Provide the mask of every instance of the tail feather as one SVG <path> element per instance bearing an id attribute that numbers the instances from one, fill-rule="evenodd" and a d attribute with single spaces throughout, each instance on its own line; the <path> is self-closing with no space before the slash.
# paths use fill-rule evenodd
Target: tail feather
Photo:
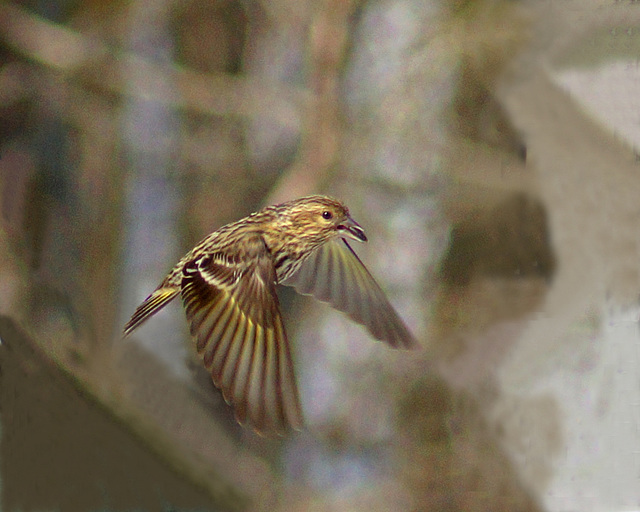
<path id="1" fill-rule="evenodd" d="M 131 318 L 126 324 L 123 332 L 124 336 L 127 336 L 140 325 L 150 317 L 161 309 L 179 294 L 179 289 L 171 288 L 160 288 L 155 291 L 141 304 L 137 308 Z"/>

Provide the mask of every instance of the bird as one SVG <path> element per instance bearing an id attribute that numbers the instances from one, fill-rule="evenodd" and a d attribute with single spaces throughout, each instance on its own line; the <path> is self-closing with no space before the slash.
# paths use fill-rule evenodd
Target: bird
<path id="1" fill-rule="evenodd" d="M 314 195 L 266 207 L 238 221 L 225 225 L 207 236 L 178 262 L 159 285 L 138 307 L 124 327 L 123 336 L 127 336 L 180 294 L 198 354 L 227 403 L 233 407 L 236 420 L 261 435 L 282 435 L 291 430 L 302 430 L 304 423 L 294 372 L 291 350 L 285 329 L 276 290 L 278 285 L 292 286 L 300 294 L 310 295 L 344 313 L 367 329 L 373 338 L 385 342 L 393 348 L 410 349 L 417 346 L 417 342 L 380 287 L 351 247 L 349 241 L 368 242 L 364 230 L 352 217 L 344 203 L 326 196 Z"/>

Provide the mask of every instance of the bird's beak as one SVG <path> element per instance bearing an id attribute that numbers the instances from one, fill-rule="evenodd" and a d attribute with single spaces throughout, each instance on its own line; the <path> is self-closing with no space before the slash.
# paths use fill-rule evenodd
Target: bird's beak
<path id="1" fill-rule="evenodd" d="M 358 223 L 348 216 L 344 222 L 337 226 L 338 231 L 346 238 L 351 238 L 361 242 L 365 242 L 368 240 L 366 236 L 362 227 Z"/>

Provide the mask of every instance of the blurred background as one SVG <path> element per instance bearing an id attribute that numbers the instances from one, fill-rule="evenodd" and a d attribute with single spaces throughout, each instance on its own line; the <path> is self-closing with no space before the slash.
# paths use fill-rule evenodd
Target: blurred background
<path id="1" fill-rule="evenodd" d="M 0 2 L 0 500 L 2 510 L 423 511 L 625 511 L 640 510 L 640 6 L 632 0 L 320 0 L 42 1 Z M 283 289 L 281 298 L 308 428 L 283 438 L 261 438 L 241 428 L 195 357 L 180 304 L 172 304 L 124 341 L 121 326 L 176 261 L 206 234 L 265 205 L 312 193 L 325 193 L 344 200 L 371 240 L 355 248 L 421 343 L 422 350 L 399 353 L 371 340 L 363 330 L 326 306 Z"/>

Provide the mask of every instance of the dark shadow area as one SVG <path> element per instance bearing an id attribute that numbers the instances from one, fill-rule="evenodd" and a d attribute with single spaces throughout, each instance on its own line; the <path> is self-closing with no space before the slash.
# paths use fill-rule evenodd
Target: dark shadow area
<path id="1" fill-rule="evenodd" d="M 229 491 L 228 495 L 218 499 L 187 479 L 152 450 L 107 410 L 82 392 L 70 378 L 60 372 L 51 362 L 41 355 L 37 346 L 6 317 L 0 317 L 0 395 L 2 430 L 0 449 L 2 484 L 2 511 L 57 510 L 71 511 L 106 510 L 241 510 L 242 500 Z"/>
<path id="2" fill-rule="evenodd" d="M 554 253 L 550 243 L 550 234 L 545 210 L 540 201 L 524 193 L 514 193 L 491 208 L 471 216 L 453 226 L 450 245 L 441 267 L 442 278 L 446 284 L 464 286 L 476 275 L 499 277 L 542 277 L 550 281 L 555 271 L 556 265 Z"/>

